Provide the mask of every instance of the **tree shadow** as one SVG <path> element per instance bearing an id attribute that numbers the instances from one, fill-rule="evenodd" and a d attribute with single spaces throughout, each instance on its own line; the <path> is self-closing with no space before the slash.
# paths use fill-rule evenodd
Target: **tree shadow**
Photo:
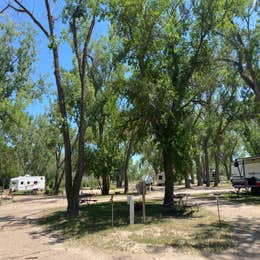
<path id="1" fill-rule="evenodd" d="M 112 204 L 107 202 L 105 203 L 101 203 L 82 206 L 80 212 L 80 216 L 76 218 L 68 218 L 66 211 L 58 211 L 46 217 L 40 218 L 37 223 L 40 225 L 45 225 L 46 229 L 37 234 L 30 234 L 34 236 L 52 234 L 56 237 L 58 243 L 69 238 L 79 238 L 87 234 L 91 234 L 111 228 L 111 210 Z M 184 206 L 165 207 L 161 204 L 147 203 L 146 208 L 147 219 L 146 224 L 165 221 L 168 218 L 193 218 L 194 208 L 189 206 L 183 207 Z M 129 207 L 126 202 L 114 202 L 114 220 L 113 227 L 123 227 L 128 225 L 129 221 Z M 135 224 L 142 224 L 143 220 L 142 215 L 142 209 L 139 203 L 135 203 Z"/>
<path id="2" fill-rule="evenodd" d="M 241 217 L 234 221 L 230 222 L 233 227 L 233 232 L 235 236 L 232 249 L 225 252 L 225 251 L 218 255 L 218 259 L 222 260 L 226 259 L 227 253 L 230 259 L 259 259 L 260 232 L 259 228 L 260 226 L 260 221 L 258 220 Z M 210 256 L 209 259 L 217 259 L 213 257 L 215 256 Z"/>

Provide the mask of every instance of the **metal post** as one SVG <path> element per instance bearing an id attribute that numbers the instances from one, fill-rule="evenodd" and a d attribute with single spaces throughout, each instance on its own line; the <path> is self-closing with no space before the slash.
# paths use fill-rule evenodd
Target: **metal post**
<path id="1" fill-rule="evenodd" d="M 219 224 L 221 222 L 220 217 L 219 203 L 219 198 L 220 197 L 216 196 L 217 208 L 218 212 Z"/>

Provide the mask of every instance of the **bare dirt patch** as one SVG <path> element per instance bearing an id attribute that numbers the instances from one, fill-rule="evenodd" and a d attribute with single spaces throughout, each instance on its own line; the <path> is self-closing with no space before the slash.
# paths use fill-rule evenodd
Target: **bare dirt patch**
<path id="1" fill-rule="evenodd" d="M 189 259 L 193 258 L 198 259 L 259 259 L 260 249 L 260 235 L 259 231 L 260 223 L 260 205 L 252 205 L 232 203 L 225 201 L 221 201 L 220 210 L 221 218 L 229 222 L 234 226 L 236 235 L 239 235 L 234 247 L 225 251 L 217 255 L 209 255 L 192 251 L 188 251 L 184 253 L 178 252 L 171 247 L 164 247 L 153 245 L 134 243 L 128 239 L 129 232 L 115 232 L 110 235 L 111 241 L 118 246 L 113 249 L 108 245 L 108 249 L 101 250 L 100 247 L 91 246 L 87 243 L 79 243 L 73 238 L 69 241 L 64 241 L 62 237 L 58 236 L 37 224 L 38 218 L 57 210 L 66 208 L 66 201 L 64 197 L 58 196 L 54 197 L 40 196 L 18 196 L 14 198 L 14 202 L 3 202 L 0 206 L 0 259 L 88 259 Z M 217 219 L 215 201 L 198 197 L 188 198 L 188 203 L 193 203 L 198 204 L 214 213 Z M 179 189 L 180 192 L 189 192 L 191 196 L 194 194 L 213 192 L 225 192 L 231 188 L 206 189 L 205 190 L 199 189 L 185 190 Z M 159 199 L 163 197 L 163 189 L 161 188 L 147 195 L 147 199 Z M 114 197 L 119 200 L 126 200 L 125 196 L 121 195 Z M 159 228 L 145 232 L 160 233 Z M 109 201 L 109 197 L 102 197 L 98 201 Z M 137 232 L 137 236 L 142 236 L 143 234 Z"/>

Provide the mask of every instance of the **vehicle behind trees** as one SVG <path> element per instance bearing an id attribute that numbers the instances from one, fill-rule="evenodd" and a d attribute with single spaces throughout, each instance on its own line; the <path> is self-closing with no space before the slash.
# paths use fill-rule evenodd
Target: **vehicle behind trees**
<path id="1" fill-rule="evenodd" d="M 12 192 L 19 191 L 41 191 L 45 190 L 45 177 L 43 176 L 34 176 L 27 175 L 23 176 L 20 176 L 15 178 L 11 178 L 10 180 L 10 184 L 9 188 Z"/>
<path id="2" fill-rule="evenodd" d="M 251 189 L 251 192 L 255 193 L 259 193 L 260 191 L 260 157 L 249 157 L 245 158 L 239 158 L 234 161 L 232 167 L 232 174 L 230 179 L 234 188 L 239 189 L 243 188 L 248 189 L 246 190 Z"/>

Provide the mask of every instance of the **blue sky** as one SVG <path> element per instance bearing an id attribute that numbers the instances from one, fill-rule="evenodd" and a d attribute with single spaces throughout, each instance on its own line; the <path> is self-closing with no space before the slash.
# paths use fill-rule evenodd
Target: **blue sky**
<path id="1" fill-rule="evenodd" d="M 29 17 L 25 14 L 21 13 L 17 13 L 11 10 L 6 13 L 10 18 L 18 23 L 24 22 L 32 24 L 34 29 L 39 32 L 36 36 L 37 40 L 37 44 L 36 48 L 38 52 L 37 62 L 35 65 L 36 68 L 32 78 L 36 80 L 39 79 L 40 75 L 43 75 L 46 80 L 46 83 L 51 83 L 51 90 L 56 90 L 55 80 L 53 72 L 54 72 L 52 54 L 51 50 L 48 47 L 48 41 L 46 37 L 31 21 Z M 26 0 L 22 2 L 35 16 L 42 23 L 45 28 L 48 28 L 47 23 L 44 1 L 36 1 Z M 70 47 L 68 43 L 61 44 L 59 49 L 60 61 L 61 66 L 66 69 L 70 69 L 72 66 L 72 59 L 73 55 Z M 32 115 L 37 115 L 45 112 L 48 107 L 49 99 L 45 94 L 42 100 L 35 100 L 32 104 L 28 106 L 27 111 Z M 60 15 L 62 7 L 61 3 L 65 3 L 58 0 L 56 6 L 52 8 L 53 11 L 57 19 L 55 22 L 55 24 L 58 37 L 61 31 L 64 26 L 61 20 Z M 103 34 L 107 34 L 108 30 L 108 25 L 104 22 L 98 22 L 95 26 L 93 33 L 93 39 L 97 39 Z M 5 5 L 5 3 L 1 1 L 0 6 L 0 11 Z M 51 96 L 51 99 L 55 99 L 55 96 Z M 0 18 L 1 20 L 5 18 Z"/>
<path id="2" fill-rule="evenodd" d="M 53 72 L 54 71 L 53 64 L 52 54 L 51 50 L 47 46 L 47 42 L 44 35 L 40 32 L 39 41 L 37 45 L 37 49 L 39 46 L 38 60 L 36 65 L 37 67 L 34 77 L 38 78 L 40 74 L 47 76 L 47 82 L 51 83 L 52 88 L 56 90 L 55 80 Z M 72 66 L 72 59 L 73 55 L 69 44 L 65 43 L 60 46 L 59 50 L 61 66 L 66 69 L 70 69 Z M 44 96 L 42 101 L 36 100 L 29 106 L 27 110 L 30 114 L 35 115 L 39 114 L 44 112 L 48 106 L 48 97 Z M 107 33 L 108 29 L 107 23 L 100 22 L 95 25 L 93 36 L 93 39 L 97 39 L 103 34 Z"/>

